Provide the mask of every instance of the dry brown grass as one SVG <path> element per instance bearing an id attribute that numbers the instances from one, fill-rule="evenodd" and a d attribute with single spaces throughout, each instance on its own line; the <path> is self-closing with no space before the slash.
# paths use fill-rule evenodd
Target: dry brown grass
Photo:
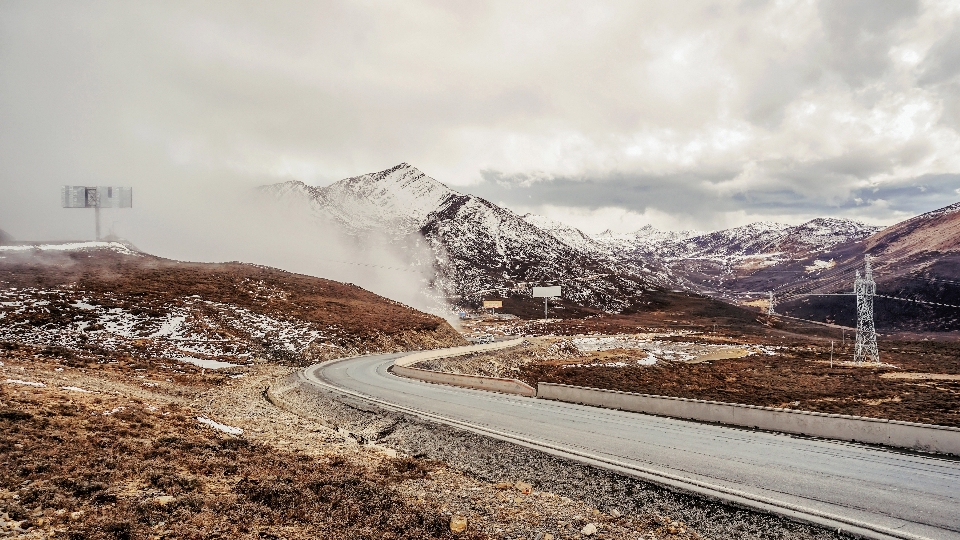
<path id="1" fill-rule="evenodd" d="M 651 394 L 815 411 L 827 413 L 855 415 L 960 427 L 960 380 L 941 378 L 898 378 L 894 375 L 902 372 L 944 374 L 960 374 L 960 344 L 952 341 L 888 342 L 880 353 L 885 361 L 900 368 L 841 365 L 838 358 L 848 358 L 853 354 L 850 347 L 836 349 L 837 362 L 831 367 L 829 363 L 829 346 L 787 347 L 774 356 L 758 355 L 697 363 L 663 362 L 648 366 L 605 367 L 601 366 L 582 367 L 564 366 L 556 362 L 529 363 L 522 367 L 519 378 L 533 385 L 540 381 Z"/>
<path id="2" fill-rule="evenodd" d="M 341 328 L 350 334 L 369 339 L 378 334 L 388 336 L 416 333 L 436 335 L 436 339 L 462 345 L 462 338 L 441 318 L 421 312 L 353 285 L 252 265 L 237 263 L 185 263 L 146 255 L 138 256 L 125 255 L 105 250 L 35 254 L 9 254 L 0 261 L 0 287 L 53 287 L 69 285 L 104 298 L 113 295 L 117 307 L 138 310 L 159 310 L 167 303 L 186 296 L 197 295 L 206 300 L 231 304 L 256 312 Z M 57 322 L 57 312 L 52 309 L 45 320 L 36 323 Z"/>
<path id="3" fill-rule="evenodd" d="M 172 404 L 153 410 L 144 404 L 117 397 L 70 395 L 43 388 L 23 388 L 5 385 L 0 386 L 0 512 L 34 530 L 55 530 L 76 539 L 181 538 L 373 538 L 418 539 L 451 537 L 448 518 L 429 506 L 408 503 L 391 487 L 406 479 L 424 476 L 432 464 L 408 458 L 387 460 L 372 469 L 335 455 L 317 458 L 284 451 L 220 433 L 199 424 L 189 411 Z M 479 538 L 478 534 L 468 531 L 457 538 Z"/>

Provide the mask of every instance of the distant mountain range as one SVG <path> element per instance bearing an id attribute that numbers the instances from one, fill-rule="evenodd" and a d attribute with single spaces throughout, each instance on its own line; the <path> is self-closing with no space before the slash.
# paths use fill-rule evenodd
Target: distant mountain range
<path id="1" fill-rule="evenodd" d="M 785 301 L 783 309 L 801 310 L 801 304 L 811 306 L 811 292 L 852 289 L 853 271 L 862 264 L 864 254 L 877 255 L 876 273 L 881 284 L 919 273 L 934 279 L 948 279 L 958 272 L 955 257 L 960 251 L 960 204 L 925 214 L 885 229 L 846 219 L 818 218 L 797 226 L 763 222 L 707 233 L 696 231 L 660 231 L 648 225 L 631 234 L 600 233 L 592 236 L 573 227 L 535 214 L 521 215 L 479 197 L 455 191 L 404 162 L 384 171 L 348 178 L 324 187 L 313 187 L 294 180 L 261 188 L 276 199 L 302 207 L 321 223 L 334 224 L 351 235 L 388 235 L 399 241 L 427 242 L 435 260 L 420 262 L 434 265 L 436 276 L 430 287 L 459 304 L 476 304 L 481 298 L 497 296 L 529 296 L 532 285 L 563 284 L 566 301 L 614 313 L 643 306 L 643 291 L 651 288 L 689 290 L 737 303 L 760 299 L 771 290 Z M 849 317 L 841 313 L 820 313 L 807 315 L 840 322 Z"/>

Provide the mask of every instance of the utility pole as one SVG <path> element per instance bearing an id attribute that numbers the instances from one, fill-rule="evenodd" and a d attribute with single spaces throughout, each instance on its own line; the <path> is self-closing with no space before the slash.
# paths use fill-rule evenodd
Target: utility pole
<path id="1" fill-rule="evenodd" d="M 865 262 L 864 277 L 860 276 L 859 269 L 856 273 L 855 289 L 857 308 L 857 329 L 854 359 L 857 363 L 870 362 L 880 364 L 874 320 L 873 298 L 876 294 L 876 284 L 873 279 L 869 255 L 865 255 Z"/>
<path id="2" fill-rule="evenodd" d="M 833 361 L 834 345 L 834 340 L 831 340 L 830 362 L 830 366 L 832 369 L 833 365 Z"/>

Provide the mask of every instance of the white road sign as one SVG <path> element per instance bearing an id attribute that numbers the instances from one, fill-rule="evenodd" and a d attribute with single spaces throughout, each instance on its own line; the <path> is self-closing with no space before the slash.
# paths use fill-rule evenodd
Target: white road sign
<path id="1" fill-rule="evenodd" d="M 538 298 L 542 297 L 545 298 L 553 297 L 557 297 L 561 296 L 561 286 L 550 286 L 546 287 L 533 287 L 533 297 Z"/>

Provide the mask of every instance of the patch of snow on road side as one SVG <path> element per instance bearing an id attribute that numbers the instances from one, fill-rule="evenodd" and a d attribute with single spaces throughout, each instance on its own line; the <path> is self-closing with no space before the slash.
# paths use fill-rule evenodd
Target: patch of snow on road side
<path id="1" fill-rule="evenodd" d="M 73 386 L 63 386 L 59 389 L 70 391 L 84 393 L 92 393 L 91 391 L 81 388 Z"/>
<path id="2" fill-rule="evenodd" d="M 176 360 L 189 363 L 207 369 L 217 369 L 233 367 L 237 367 L 236 364 L 221 361 L 199 358 L 184 356 L 185 357 L 176 358 Z"/>
<path id="3" fill-rule="evenodd" d="M 240 428 L 235 427 L 222 424 L 202 416 L 198 416 L 197 419 L 200 423 L 207 425 L 216 430 L 233 435 L 242 435 L 244 431 Z"/>
<path id="4" fill-rule="evenodd" d="M 43 383 L 30 381 L 26 381 L 18 379 L 6 379 L 4 382 L 7 384 L 15 384 L 31 386 L 36 387 L 44 387 L 47 386 Z"/>

